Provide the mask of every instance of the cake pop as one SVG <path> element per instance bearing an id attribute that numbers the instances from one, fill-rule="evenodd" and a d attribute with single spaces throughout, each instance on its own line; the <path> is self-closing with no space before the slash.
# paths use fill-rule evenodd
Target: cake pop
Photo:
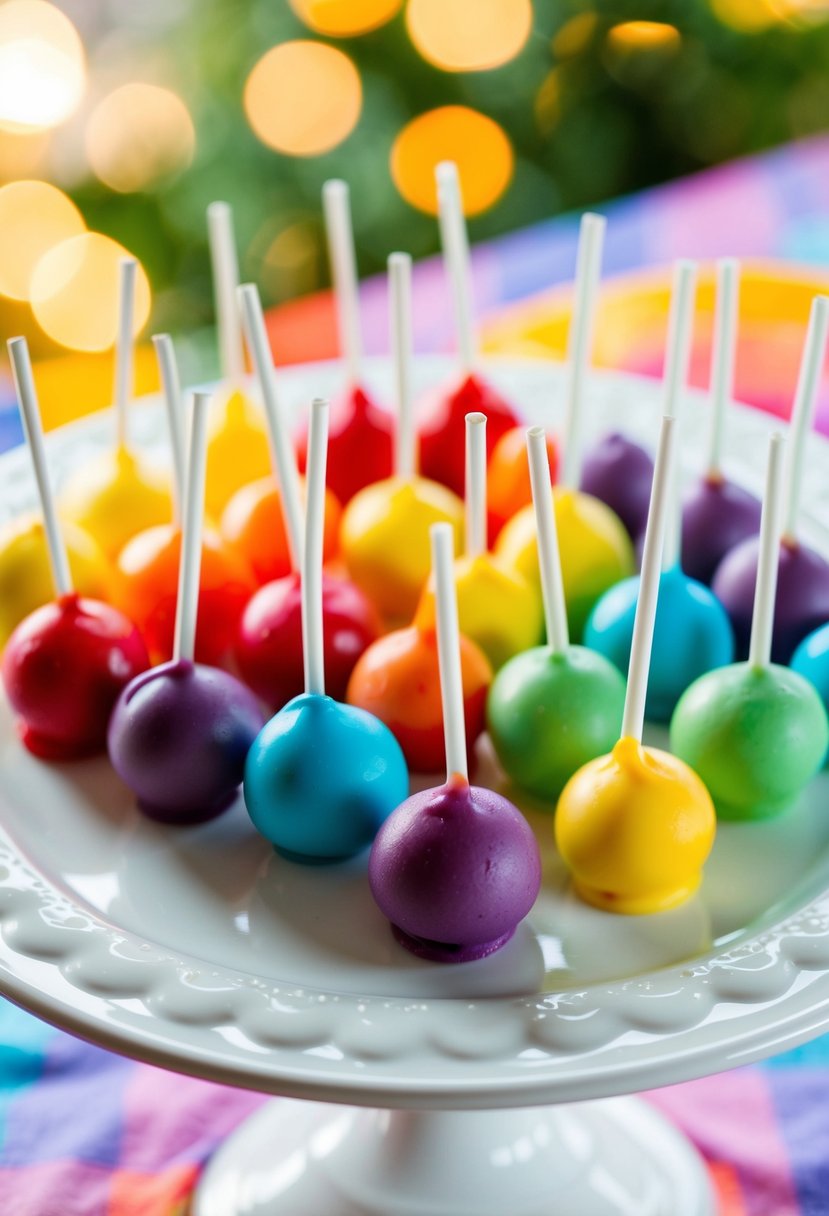
<path id="1" fill-rule="evenodd" d="M 680 696 L 693 680 L 710 669 L 730 663 L 734 656 L 734 641 L 727 613 L 707 587 L 684 573 L 681 558 L 681 521 L 676 469 L 671 470 L 672 489 L 652 647 L 646 713 L 651 720 L 668 721 Z M 613 661 L 623 672 L 628 666 L 641 581 L 636 575 L 608 590 L 594 607 L 584 631 L 585 644 Z M 692 329 L 695 270 L 693 263 L 679 262 L 676 269 L 665 376 L 665 413 L 676 417 L 682 388 L 686 379 Z"/>
<path id="2" fill-rule="evenodd" d="M 328 180 L 323 187 L 323 205 L 329 254 L 337 312 L 340 347 L 346 364 L 347 384 L 331 405 L 327 482 L 338 501 L 345 506 L 364 486 L 391 477 L 393 469 L 394 423 L 391 415 L 375 404 L 363 385 L 362 372 L 363 353 L 357 273 L 348 185 L 342 180 Z M 307 434 L 303 426 L 298 437 L 299 468 L 305 470 Z"/>
<path id="3" fill-rule="evenodd" d="M 118 556 L 113 598 L 139 627 L 154 662 L 166 661 L 172 656 L 177 605 L 177 595 L 182 547 L 182 531 L 179 521 L 181 503 L 184 497 L 184 466 L 180 390 L 173 347 L 169 335 L 158 335 L 154 340 L 161 370 L 174 470 L 174 518 L 171 523 L 150 528 L 133 537 Z M 199 662 L 215 664 L 225 656 L 234 642 L 241 615 L 255 587 L 250 571 L 212 528 L 202 529 L 198 623 L 195 654 Z"/>
<path id="4" fill-rule="evenodd" d="M 246 285 L 240 289 L 243 318 L 265 405 L 275 473 L 276 496 L 289 554 L 289 573 L 265 584 L 253 595 L 241 618 L 234 652 L 243 678 L 275 710 L 303 692 L 304 680 L 301 613 L 302 502 L 294 454 L 277 399 L 273 368 L 259 296 L 254 285 Z M 347 579 L 324 571 L 322 581 L 324 656 L 327 683 L 334 700 L 343 700 L 354 664 L 368 645 L 380 634 L 381 620 L 366 597 Z M 325 490 L 326 509 L 331 492 Z"/>
<path id="5" fill-rule="evenodd" d="M 792 671 L 807 679 L 817 691 L 825 708 L 829 711 L 829 624 L 824 624 L 807 636 L 796 648 L 790 664 Z"/>
<path id="6" fill-rule="evenodd" d="M 829 618 L 829 562 L 797 538 L 798 520 L 802 489 L 805 449 L 817 399 L 829 328 L 829 297 L 817 296 L 813 302 L 792 415 L 792 430 L 787 459 L 785 519 L 779 557 L 778 592 L 776 600 L 771 655 L 775 663 L 788 663 L 798 643 L 807 635 Z M 748 652 L 759 549 L 759 539 L 750 537 L 737 545 L 723 558 L 712 579 L 712 589 L 727 610 L 735 632 L 738 658 L 745 658 Z"/>
<path id="7" fill-rule="evenodd" d="M 576 890 L 586 902 L 605 910 L 630 914 L 656 913 L 680 905 L 697 890 L 705 861 L 713 845 L 716 827 L 715 807 L 703 782 L 683 761 L 662 750 L 642 745 L 650 652 L 656 614 L 676 418 L 665 417 L 662 421 L 644 549 L 641 588 L 637 609 L 620 739 L 609 754 L 592 760 L 576 772 L 562 791 L 556 811 L 555 836 L 560 854 L 572 873 Z"/>
<path id="8" fill-rule="evenodd" d="M 341 528 L 341 552 L 350 576 L 390 624 L 408 623 L 412 618 L 429 572 L 429 528 L 434 522 L 450 521 L 460 544 L 464 504 L 444 486 L 415 474 L 416 465 L 411 402 L 411 258 L 400 252 L 389 257 L 393 357 L 397 373 L 397 420 L 394 476 L 364 488 L 351 501 L 344 511 Z"/>
<path id="9" fill-rule="evenodd" d="M 453 302 L 456 334 L 459 349 L 460 373 L 447 385 L 441 385 L 427 394 L 420 404 L 419 417 L 420 466 L 424 476 L 444 485 L 460 496 L 464 491 L 465 461 L 464 450 L 466 414 L 481 411 L 487 418 L 488 457 L 503 434 L 518 424 L 519 420 L 510 405 L 476 370 L 477 354 L 473 327 L 468 243 L 457 170 L 455 163 L 445 162 L 437 165 L 436 172 L 441 241 Z"/>
<path id="10" fill-rule="evenodd" d="M 0 652 L 15 628 L 29 613 L 49 602 L 54 593 L 45 529 L 40 518 L 28 516 L 16 519 L 0 530 Z M 111 599 L 113 572 L 96 541 L 75 525 L 64 520 L 61 529 L 73 585 L 80 595 L 106 601 Z"/>
<path id="11" fill-rule="evenodd" d="M 325 693 L 322 592 L 322 544 L 328 405 L 319 399 L 312 403 L 309 435 L 306 521 L 302 562 L 302 631 L 306 689 L 271 718 L 253 744 L 246 763 L 244 789 L 247 808 L 254 825 L 287 859 L 308 864 L 338 861 L 356 855 L 370 844 L 382 822 L 408 791 L 408 774 L 402 751 L 387 726 L 363 710 L 337 702 Z"/>
<path id="12" fill-rule="evenodd" d="M 168 485 L 129 444 L 128 416 L 133 390 L 133 319 L 137 261 L 127 256 L 120 261 L 118 327 L 115 351 L 115 415 L 117 434 L 115 447 L 92 460 L 85 461 L 68 483 L 62 497 L 63 515 L 90 535 L 100 546 L 107 558 L 113 562 L 129 539 L 144 529 L 170 521 L 172 506 Z"/>
<path id="13" fill-rule="evenodd" d="M 684 503 L 682 521 L 682 543 L 683 569 L 691 577 L 708 585 L 724 555 L 739 542 L 758 533 L 761 507 L 756 496 L 725 477 L 722 471 L 722 459 L 726 414 L 732 396 L 738 307 L 739 265 L 735 259 L 723 259 L 717 263 L 717 297 L 712 358 L 712 426 L 707 472 L 692 488 Z"/>
<path id="14" fill-rule="evenodd" d="M 671 724 L 671 749 L 694 768 L 710 790 L 720 818 L 744 820 L 767 819 L 787 807 L 821 767 L 829 744 L 829 724 L 823 704 L 814 688 L 801 674 L 770 662 L 780 531 L 782 438 L 776 434 L 771 441 L 761 531 L 749 659 L 703 676 L 687 690 L 678 705 Z"/>
<path id="15" fill-rule="evenodd" d="M 487 550 L 487 515 L 486 416 L 475 412 L 466 418 L 467 458 L 465 509 L 465 552 L 455 562 L 454 568 L 460 630 L 482 649 L 496 672 L 509 658 L 539 643 L 543 626 L 541 599 L 537 586 L 513 570 Z M 430 612 L 433 622 L 435 609 L 434 585 L 431 579 L 424 591 L 418 611 L 421 620 L 428 622 Z"/>
<path id="16" fill-rule="evenodd" d="M 207 393 L 195 393 L 184 509 L 173 658 L 134 679 L 124 688 L 113 710 L 108 733 L 108 749 L 113 768 L 136 796 L 140 809 L 151 818 L 169 825 L 192 825 L 214 818 L 233 803 L 243 775 L 245 757 L 264 720 L 255 696 L 238 680 L 226 672 L 194 661 L 202 547 L 201 533 L 204 504 L 206 429 L 210 399 Z"/>
<path id="17" fill-rule="evenodd" d="M 236 295 L 239 277 L 231 207 L 225 202 L 212 202 L 207 211 L 208 228 L 223 384 L 214 402 L 207 440 L 206 506 L 209 519 L 218 521 L 228 502 L 242 486 L 269 476 L 270 464 L 267 437 L 261 413 L 247 393 L 241 326 Z"/>
<path id="18" fill-rule="evenodd" d="M 2 680 L 9 700 L 17 716 L 18 732 L 27 749 L 43 759 L 70 760 L 104 750 L 108 719 L 118 695 L 131 678 L 147 667 L 149 660 L 140 636 L 130 621 L 106 603 L 78 595 L 73 586 L 70 567 L 49 482 L 37 400 L 26 340 L 18 337 L 8 343 L 20 409 L 41 502 L 55 600 L 40 607 L 22 620 L 10 637 L 2 659 Z"/>
<path id="19" fill-rule="evenodd" d="M 624 679 L 616 667 L 601 655 L 570 643 L 553 507 L 549 491 L 550 476 L 543 429 L 537 426 L 526 433 L 532 484 L 548 644 L 531 648 L 511 659 L 496 676 L 487 701 L 487 726 L 496 754 L 506 774 L 517 785 L 552 803 L 551 811 L 566 781 L 586 762 L 609 751 L 619 736 L 625 692 Z"/>
<path id="20" fill-rule="evenodd" d="M 653 474 L 653 459 L 644 448 L 629 437 L 617 431 L 613 431 L 601 437 L 585 454 L 581 471 L 580 487 L 583 492 L 599 500 L 615 513 L 634 542 L 641 538 L 645 526 Z"/>
<path id="21" fill-rule="evenodd" d="M 396 809 L 378 832 L 369 860 L 369 881 L 375 901 L 390 921 L 396 940 L 417 956 L 439 962 L 464 962 L 485 957 L 508 943 L 520 921 L 530 912 L 540 889 L 541 867 L 537 844 L 528 823 L 513 804 L 494 791 L 469 785 L 457 614 L 452 565 L 452 536 L 450 526 L 437 524 L 431 530 L 435 586 L 438 604 L 437 627 L 445 736 L 446 784 L 411 795 Z"/>
<path id="22" fill-rule="evenodd" d="M 517 426 L 504 433 L 494 446 L 488 465 L 488 537 L 490 546 L 494 545 L 497 536 L 510 519 L 524 507 L 532 503 L 529 466 L 527 459 L 526 432 L 525 427 Z M 547 453 L 551 484 L 555 483 L 558 466 L 558 448 L 555 440 L 549 433 L 546 437 Z"/>
<path id="23" fill-rule="evenodd" d="M 554 492 L 557 529 L 570 634 L 580 641 L 587 616 L 600 595 L 634 570 L 634 556 L 630 539 L 618 517 L 596 498 L 578 491 L 581 465 L 580 431 L 584 409 L 584 391 L 587 378 L 605 220 L 600 216 L 588 214 L 582 218 L 576 271 L 575 300 L 569 338 L 567 404 L 563 448 L 563 487 Z M 495 552 L 509 565 L 538 585 L 540 577 L 535 529 L 535 515 L 531 505 L 524 508 L 501 530 Z"/>

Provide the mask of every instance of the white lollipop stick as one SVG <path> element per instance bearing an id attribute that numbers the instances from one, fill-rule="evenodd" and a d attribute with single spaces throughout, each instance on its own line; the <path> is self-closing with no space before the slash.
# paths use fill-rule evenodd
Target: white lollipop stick
<path id="1" fill-rule="evenodd" d="M 262 394 L 269 440 L 271 460 L 275 471 L 280 494 L 292 567 L 297 572 L 301 567 L 304 529 L 302 500 L 299 477 L 293 447 L 285 423 L 277 395 L 274 370 L 261 302 L 257 288 L 254 284 L 244 284 L 238 291 L 246 338 Z"/>
<path id="2" fill-rule="evenodd" d="M 682 259 L 675 263 L 669 318 L 663 383 L 664 399 L 664 415 L 678 418 L 682 395 L 687 384 L 693 329 L 697 268 L 694 262 Z M 682 506 L 679 479 L 673 468 L 670 477 L 670 496 L 662 555 L 663 567 L 667 571 L 679 563 L 681 551 Z"/>
<path id="3" fill-rule="evenodd" d="M 622 727 L 622 738 L 632 737 L 641 743 L 644 724 L 646 698 L 662 563 L 662 554 L 671 486 L 670 482 L 674 461 L 676 418 L 665 415 L 662 420 L 646 529 L 638 598 L 635 616 Z"/>
<path id="4" fill-rule="evenodd" d="M 795 540 L 802 490 L 803 468 L 807 439 L 812 427 L 814 411 L 820 386 L 829 328 L 829 297 L 816 295 L 812 303 L 807 335 L 800 366 L 796 392 L 792 413 L 786 477 L 786 503 L 783 532 L 784 537 Z"/>
<path id="5" fill-rule="evenodd" d="M 352 384 L 359 384 L 362 358 L 362 343 L 358 283 L 348 183 L 340 180 L 328 180 L 323 187 L 323 206 L 330 263 L 336 300 L 340 346 L 345 360 L 348 376 Z"/>
<path id="6" fill-rule="evenodd" d="M 572 315 L 568 338 L 567 389 L 566 414 L 564 430 L 563 483 L 567 488 L 578 489 L 581 475 L 582 449 L 580 434 L 583 411 L 584 390 L 592 354 L 596 304 L 598 295 L 606 219 L 598 214 L 584 213 L 580 225 Z"/>
<path id="7" fill-rule="evenodd" d="M 159 334 L 152 337 L 160 372 L 172 455 L 175 508 L 177 520 L 181 520 L 184 500 L 186 476 L 185 469 L 185 443 L 182 419 L 182 402 L 180 380 L 174 346 L 170 334 Z"/>
<path id="8" fill-rule="evenodd" d="M 411 290 L 411 277 L 412 261 L 410 255 L 403 253 L 392 253 L 388 260 L 389 285 L 391 309 L 391 346 L 396 385 L 396 399 L 397 419 L 395 449 L 395 471 L 398 478 L 411 481 L 416 472 L 414 413 L 412 399 L 412 365 L 413 353 Z"/>
<path id="9" fill-rule="evenodd" d="M 485 553 L 487 549 L 487 484 L 486 415 L 480 412 L 472 412 L 465 415 L 465 546 L 467 555 L 473 557 Z"/>
<path id="10" fill-rule="evenodd" d="M 764 668 L 770 663 L 778 572 L 783 498 L 782 471 L 785 444 L 781 435 L 776 433 L 770 438 L 766 482 L 761 518 L 759 554 L 748 661 L 753 668 Z"/>
<path id="11" fill-rule="evenodd" d="M 222 377 L 233 385 L 242 380 L 245 372 L 240 321 L 236 294 L 239 281 L 238 261 L 234 236 L 232 210 L 228 203 L 216 201 L 210 204 L 207 210 L 208 231 L 212 268 Z"/>
<path id="12" fill-rule="evenodd" d="M 128 411 L 134 384 L 133 362 L 134 346 L 133 334 L 137 261 L 131 257 L 123 257 L 119 263 L 119 297 L 115 354 L 115 395 L 117 442 L 120 447 L 126 446 L 128 439 Z"/>
<path id="13" fill-rule="evenodd" d="M 454 538 L 451 524 L 437 523 L 431 526 L 430 532 L 437 611 L 437 636 L 447 774 L 449 781 L 455 774 L 468 781 L 468 769 L 460 646 L 456 591 L 454 579 Z"/>
<path id="14" fill-rule="evenodd" d="M 724 444 L 726 413 L 733 397 L 733 391 L 739 299 L 739 262 L 734 258 L 720 259 L 716 265 L 717 286 L 712 354 L 711 393 L 712 409 L 712 422 L 708 466 L 708 476 L 720 477 Z"/>
<path id="15" fill-rule="evenodd" d="M 25 435 L 31 456 L 42 510 L 50 566 L 56 597 L 72 594 L 73 587 L 66 548 L 60 529 L 54 496 L 49 478 L 38 403 L 26 338 L 18 337 L 8 341 L 7 346 L 12 365 L 14 381 Z"/>
<path id="16" fill-rule="evenodd" d="M 201 562 L 206 464 L 206 433 L 210 394 L 196 391 L 193 395 L 192 417 L 182 532 L 173 651 L 173 661 L 194 660 L 197 622 Z"/>
<path id="17" fill-rule="evenodd" d="M 569 649 L 569 633 L 553 499 L 550 486 L 550 470 L 545 431 L 543 427 L 534 427 L 527 430 L 527 444 L 533 505 L 536 525 L 537 543 L 548 646 L 553 653 L 562 654 Z"/>
<path id="18" fill-rule="evenodd" d="M 469 250 L 457 166 L 452 162 L 441 162 L 436 168 L 439 223 L 444 262 L 448 273 L 452 295 L 458 352 L 463 372 L 468 373 L 473 370 L 477 354 L 473 323 Z"/>
<path id="19" fill-rule="evenodd" d="M 316 398 L 311 407 L 308 444 L 305 535 L 302 561 L 301 604 L 305 692 L 311 695 L 325 696 L 322 569 L 323 561 L 324 518 L 328 433 L 328 401 Z"/>

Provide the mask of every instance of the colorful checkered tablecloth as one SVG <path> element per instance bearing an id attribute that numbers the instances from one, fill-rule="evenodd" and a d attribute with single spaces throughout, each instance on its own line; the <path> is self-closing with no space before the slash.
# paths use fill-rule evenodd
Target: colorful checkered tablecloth
<path id="1" fill-rule="evenodd" d="M 184 1213 L 199 1169 L 228 1132 L 264 1099 L 131 1062 L 58 1031 L 0 1001 L 0 1216 L 170 1216 Z M 829 1037 L 757 1066 L 659 1091 L 651 1099 L 681 1125 L 706 1155 L 721 1200 L 721 1216 L 827 1216 L 829 1212 Z M 806 263 L 829 264 L 829 139 L 818 139 L 709 172 L 603 208 L 610 219 L 606 257 L 610 271 L 622 272 L 684 256 L 713 257 L 723 254 L 790 257 Z M 567 216 L 477 248 L 474 255 L 476 293 L 480 309 L 488 315 L 572 275 L 577 221 Z M 317 299 L 294 306 L 275 318 L 273 331 L 299 357 L 325 356 L 332 328 L 311 323 L 330 316 L 330 305 Z M 425 263 L 416 270 L 420 349 L 442 349 L 450 318 L 436 263 Z M 369 349 L 386 349 L 385 288 L 378 280 L 365 285 L 363 296 Z M 0 390 L 0 450 L 20 440 L 16 418 Z M 782 412 L 790 385 L 780 386 Z"/>

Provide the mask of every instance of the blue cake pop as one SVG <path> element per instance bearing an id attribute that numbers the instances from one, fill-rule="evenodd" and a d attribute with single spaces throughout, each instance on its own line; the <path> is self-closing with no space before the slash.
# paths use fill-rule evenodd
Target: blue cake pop
<path id="1" fill-rule="evenodd" d="M 324 497 L 328 409 L 326 401 L 313 402 L 309 435 L 306 532 L 302 566 L 302 617 L 306 691 L 290 701 L 264 726 L 248 753 L 244 779 L 245 804 L 255 826 L 285 858 L 307 864 L 334 862 L 353 856 L 367 847 L 386 818 L 408 795 L 408 773 L 402 750 L 390 730 L 369 712 L 333 700 L 324 693 L 322 596 L 321 591 Z"/>
<path id="2" fill-rule="evenodd" d="M 734 656 L 734 640 L 730 621 L 721 604 L 707 587 L 683 573 L 680 557 L 679 494 L 675 491 L 670 509 L 660 582 L 645 713 L 652 720 L 667 723 L 681 694 L 699 676 L 712 669 L 730 663 Z M 609 658 L 623 673 L 628 669 L 640 580 L 638 576 L 626 579 L 605 593 L 595 606 L 585 627 L 584 644 Z M 687 372 L 693 315 L 694 269 L 692 263 L 677 263 L 666 364 L 666 413 L 674 417 Z"/>
<path id="3" fill-rule="evenodd" d="M 821 626 L 805 637 L 797 647 L 791 660 L 791 668 L 810 682 L 817 691 L 825 707 L 829 713 L 829 623 Z"/>

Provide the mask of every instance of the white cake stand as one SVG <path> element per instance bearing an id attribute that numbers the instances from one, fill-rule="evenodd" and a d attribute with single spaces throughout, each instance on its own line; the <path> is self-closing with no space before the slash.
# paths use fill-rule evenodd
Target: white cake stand
<path id="1" fill-rule="evenodd" d="M 366 889 L 365 858 L 330 869 L 301 868 L 278 859 L 254 832 L 240 803 L 216 823 L 173 831 L 143 820 L 104 760 L 47 767 L 24 752 L 14 736 L 7 706 L 0 705 L 0 987 L 8 997 L 46 1019 L 101 1045 L 176 1070 L 307 1102 L 271 1102 L 230 1138 L 207 1169 L 195 1201 L 194 1216 L 644 1216 L 711 1216 L 715 1208 L 704 1169 L 691 1147 L 646 1105 L 620 1095 L 715 1072 L 794 1046 L 829 1026 L 829 786 L 822 776 L 787 815 L 766 825 L 723 825 L 699 897 L 680 910 L 646 918 L 615 917 L 583 906 L 572 895 L 554 850 L 550 815 L 527 808 L 545 854 L 545 882 L 535 910 L 508 947 L 489 960 L 453 968 L 419 962 L 397 947 Z M 659 388 L 648 381 L 606 375 L 595 380 L 592 431 L 619 426 L 646 439 L 654 435 L 660 410 Z M 556 421 L 562 402 L 562 373 L 553 365 L 500 363 L 490 373 L 531 419 Z M 104 414 L 50 435 L 49 452 L 58 479 L 110 439 L 111 418 Z M 829 448 L 815 439 L 806 472 L 807 535 L 829 548 Z M 737 477 L 758 484 L 770 422 L 754 412 L 738 410 L 730 433 Z M 26 454 L 16 451 L 0 459 L 0 517 L 34 504 Z M 336 385 L 337 371 L 324 365 L 283 374 L 283 393 L 291 405 Z M 702 398 L 689 398 L 684 460 L 699 469 L 707 412 Z M 134 412 L 138 440 L 163 454 L 165 428 L 156 402 Z M 484 741 L 479 780 L 500 782 Z M 447 366 L 429 360 L 420 368 L 425 381 L 435 381 Z M 380 389 L 387 386 L 386 369 L 379 363 L 370 370 Z"/>

